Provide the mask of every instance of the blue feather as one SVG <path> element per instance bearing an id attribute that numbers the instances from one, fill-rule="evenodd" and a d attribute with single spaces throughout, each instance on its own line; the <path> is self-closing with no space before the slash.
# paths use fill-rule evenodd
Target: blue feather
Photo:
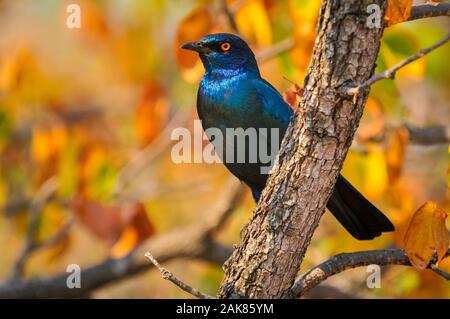
<path id="1" fill-rule="evenodd" d="M 270 129 L 279 129 L 278 143 L 280 144 L 294 112 L 275 88 L 261 77 L 255 57 L 253 53 L 245 41 L 234 35 L 221 33 L 205 36 L 201 41 L 186 43 L 183 48 L 198 52 L 205 68 L 205 73 L 200 84 L 197 101 L 197 109 L 204 129 L 217 128 L 222 131 L 225 139 L 227 128 L 260 129 L 267 129 L 267 135 L 258 135 L 258 141 L 251 141 L 259 146 L 261 141 L 266 144 L 269 151 L 272 146 L 270 142 L 273 136 Z M 334 215 L 355 238 L 362 239 L 371 239 L 386 231 L 391 231 L 395 229 L 388 219 L 347 181 L 340 175 L 330 200 L 327 206 Z M 261 174 L 261 167 L 267 164 L 260 161 L 239 163 L 224 161 L 225 166 L 237 177 L 244 182 L 251 188 L 254 199 L 258 202 L 267 180 L 267 174 Z M 224 145 L 229 141 L 215 139 L 211 142 L 215 145 Z M 224 150 L 223 158 L 228 159 Z"/>

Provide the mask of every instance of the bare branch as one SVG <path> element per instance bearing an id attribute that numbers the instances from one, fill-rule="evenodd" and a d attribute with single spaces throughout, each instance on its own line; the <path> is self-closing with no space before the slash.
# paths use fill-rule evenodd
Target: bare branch
<path id="1" fill-rule="evenodd" d="M 383 131 L 377 134 L 363 138 L 359 137 L 355 140 L 355 145 L 359 142 L 364 142 L 368 141 L 373 142 L 383 142 L 390 131 L 405 128 L 408 132 L 408 136 L 410 144 L 429 146 L 433 145 L 446 144 L 450 143 L 450 126 L 438 126 L 422 127 L 418 127 L 408 124 L 397 126 L 386 126 Z"/>
<path id="2" fill-rule="evenodd" d="M 410 142 L 415 144 L 422 145 L 427 145 L 446 144 L 450 143 L 450 126 L 440 126 L 426 127 L 420 128 L 422 127 L 416 127 L 409 125 L 404 125 L 407 129 L 409 134 L 409 138 Z"/>
<path id="3" fill-rule="evenodd" d="M 34 245 L 34 251 L 38 250 L 43 248 L 52 246 L 56 244 L 66 237 L 70 229 L 73 225 L 74 223 L 74 219 L 70 218 L 55 234 L 47 239 L 44 240 L 39 242 Z"/>
<path id="4" fill-rule="evenodd" d="M 234 13 L 229 6 L 227 0 L 220 0 L 219 3 L 220 9 L 224 14 L 227 19 L 228 23 L 230 28 L 234 33 L 239 34 L 239 32 L 236 21 L 235 20 Z"/>
<path id="5" fill-rule="evenodd" d="M 40 247 L 35 239 L 39 224 L 39 219 L 40 219 L 43 207 L 53 196 L 57 190 L 58 184 L 56 178 L 52 177 L 43 183 L 39 189 L 30 205 L 29 214 L 31 215 L 24 246 L 21 253 L 18 258 L 13 269 L 12 280 L 21 278 L 23 274 L 25 264 L 30 255 L 38 248 Z"/>
<path id="6" fill-rule="evenodd" d="M 359 94 L 366 89 L 375 83 L 383 79 L 394 79 L 397 71 L 407 65 L 411 63 L 448 42 L 450 39 L 450 34 L 447 34 L 447 36 L 431 46 L 423 49 L 418 52 L 417 53 L 398 63 L 392 67 L 382 72 L 375 75 L 366 81 L 359 85 L 355 87 L 347 88 L 344 93 L 348 95 L 352 95 L 354 96 Z"/>
<path id="7" fill-rule="evenodd" d="M 128 161 L 118 173 L 117 181 L 113 191 L 113 193 L 116 197 L 120 197 L 122 190 L 135 180 L 135 177 L 139 175 L 142 171 L 144 169 L 153 163 L 173 142 L 170 137 L 171 133 L 175 128 L 180 127 L 189 119 L 191 118 L 192 112 L 177 112 L 172 118 L 156 139 L 142 150 L 140 151 Z"/>
<path id="8" fill-rule="evenodd" d="M 295 282 L 291 289 L 291 298 L 300 297 L 306 292 L 315 287 L 329 277 L 349 269 L 376 264 L 381 266 L 390 265 L 399 265 L 412 266 L 405 252 L 399 249 L 389 249 L 387 250 L 378 250 L 364 251 L 352 253 L 344 253 L 337 255 L 322 263 L 312 268 L 298 278 Z M 446 273 L 432 265 L 435 260 L 433 260 L 430 264 L 429 268 L 436 272 L 448 280 L 449 279 L 445 277 Z M 446 254 L 447 258 L 450 254 L 450 250 Z"/>
<path id="9" fill-rule="evenodd" d="M 448 273 L 441 269 L 436 266 L 437 265 L 432 264 L 428 267 L 434 272 L 442 277 L 447 280 L 450 280 L 450 273 Z"/>
<path id="10" fill-rule="evenodd" d="M 6 203 L 0 208 L 0 212 L 3 212 L 6 217 L 10 217 L 14 216 L 19 213 L 26 210 L 30 207 L 30 200 L 27 198 L 23 198 L 19 199 L 15 199 L 10 201 L 11 202 Z"/>
<path id="11" fill-rule="evenodd" d="M 344 291 L 336 287 L 330 285 L 322 284 L 315 287 L 307 292 L 303 296 L 303 298 L 308 299 L 356 299 L 360 298 L 356 291 L 352 290 L 351 294 L 349 291 Z"/>
<path id="12" fill-rule="evenodd" d="M 423 5 L 413 6 L 412 8 L 410 17 L 404 22 L 426 18 L 442 16 L 450 16 L 450 3 L 441 3 L 436 5 Z M 263 63 L 268 61 L 276 57 L 293 49 L 295 42 L 294 38 L 287 38 L 263 50 L 257 54 L 257 58 L 258 62 Z"/>
<path id="13" fill-rule="evenodd" d="M 407 21 L 409 21 L 427 18 L 433 17 L 444 16 L 450 16 L 450 5 L 449 1 L 444 3 L 432 4 L 427 4 L 423 5 L 413 6 L 411 12 L 410 16 Z"/>
<path id="14" fill-rule="evenodd" d="M 129 255 L 119 259 L 109 259 L 98 264 L 82 270 L 83 286 L 79 289 L 68 289 L 66 283 L 68 273 L 48 278 L 37 278 L 24 282 L 19 281 L 7 282 L 0 286 L 0 298 L 47 298 L 64 297 L 69 298 L 85 296 L 97 288 L 128 277 L 146 270 L 151 267 L 144 255 L 146 251 L 151 251 L 160 262 L 165 262 L 178 258 L 201 259 L 221 266 L 231 254 L 231 248 L 222 245 L 211 238 L 214 234 L 223 224 L 230 214 L 243 198 L 243 187 L 237 180 L 233 179 L 225 190 L 216 206 L 208 212 L 202 212 L 206 218 L 185 227 L 177 229 L 165 234 L 160 234 L 150 238 L 133 251 Z"/>
<path id="15" fill-rule="evenodd" d="M 288 38 L 286 39 L 281 41 L 267 48 L 260 51 L 256 56 L 257 59 L 259 63 L 263 63 L 266 62 L 279 55 L 289 51 L 293 48 L 295 44 L 295 40 L 292 38 Z"/>
<path id="16" fill-rule="evenodd" d="M 200 299 L 214 299 L 214 297 L 208 295 L 203 293 L 200 291 L 188 285 L 179 279 L 172 273 L 168 270 L 162 267 L 150 252 L 146 252 L 145 255 L 153 264 L 153 265 L 157 267 L 160 272 L 161 272 L 163 279 L 171 281 L 173 283 L 184 291 Z"/>

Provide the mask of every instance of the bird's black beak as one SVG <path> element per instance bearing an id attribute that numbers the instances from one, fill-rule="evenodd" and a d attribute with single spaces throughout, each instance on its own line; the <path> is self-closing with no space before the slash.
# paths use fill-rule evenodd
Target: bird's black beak
<path id="1" fill-rule="evenodd" d="M 203 43 L 199 41 L 195 41 L 193 42 L 188 42 L 182 45 L 181 48 L 184 49 L 194 51 L 200 53 L 207 53 L 211 50 L 203 45 Z"/>

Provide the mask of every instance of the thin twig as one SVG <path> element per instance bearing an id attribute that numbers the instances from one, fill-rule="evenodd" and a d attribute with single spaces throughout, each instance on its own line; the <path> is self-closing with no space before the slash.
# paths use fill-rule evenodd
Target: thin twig
<path id="1" fill-rule="evenodd" d="M 191 118 L 193 112 L 176 112 L 169 122 L 155 140 L 143 149 L 141 150 L 126 163 L 119 171 L 116 184 L 114 187 L 113 193 L 116 197 L 120 197 L 120 195 L 127 186 L 135 180 L 138 175 L 142 173 L 142 171 L 157 159 L 174 141 L 170 138 L 172 133 L 175 128 L 180 127 L 185 124 L 187 120 Z"/>
<path id="2" fill-rule="evenodd" d="M 257 54 L 256 57 L 259 63 L 263 63 L 279 55 L 289 51 L 293 48 L 295 44 L 295 40 L 292 38 L 288 38 L 286 39 L 281 41 L 265 49 L 264 49 Z"/>
<path id="3" fill-rule="evenodd" d="M 230 5 L 228 7 L 231 13 L 234 15 L 239 11 L 245 2 L 245 0 L 236 0 Z"/>
<path id="4" fill-rule="evenodd" d="M 234 33 L 239 34 L 239 29 L 238 29 L 234 14 L 234 13 L 229 6 L 227 0 L 220 0 L 219 3 L 220 9 L 224 14 L 227 19 L 229 26 Z"/>
<path id="5" fill-rule="evenodd" d="M 441 3 L 437 5 L 423 5 L 413 6 L 412 9 L 411 14 L 407 21 L 409 21 L 432 17 L 445 16 L 450 16 L 450 3 Z M 288 38 L 281 41 L 263 50 L 257 54 L 257 59 L 261 64 L 281 54 L 285 53 L 289 51 L 293 48 L 295 44 L 295 40 L 292 38 Z"/>
<path id="6" fill-rule="evenodd" d="M 450 2 L 444 2 L 446 3 L 431 4 L 427 4 L 423 5 L 413 6 L 411 12 L 410 16 L 407 21 L 409 21 L 427 18 L 433 17 L 444 16 L 449 16 L 450 14 Z"/>
<path id="7" fill-rule="evenodd" d="M 442 3 L 437 5 L 425 5 L 413 6 L 410 17 L 406 20 L 409 21 L 432 17 L 445 16 L 450 16 L 450 3 Z M 263 50 L 257 54 L 257 58 L 258 62 L 263 63 L 268 61 L 276 57 L 293 49 L 295 42 L 294 38 L 287 38 Z"/>
<path id="8" fill-rule="evenodd" d="M 408 131 L 409 135 L 409 139 L 411 143 L 419 145 L 427 145 L 446 144 L 450 144 L 450 126 L 442 126 L 420 127 L 416 127 L 409 125 L 404 125 Z"/>
<path id="9" fill-rule="evenodd" d="M 216 299 L 213 297 L 203 293 L 196 289 L 186 284 L 175 276 L 175 275 L 168 270 L 162 267 L 150 252 L 146 252 L 148 253 L 145 253 L 145 257 L 149 259 L 159 270 L 161 272 L 163 279 L 168 280 L 170 281 L 183 290 L 188 293 L 200 299 Z"/>
<path id="10" fill-rule="evenodd" d="M 362 137 L 358 135 L 355 142 L 376 142 L 376 143 L 384 141 L 391 131 L 402 129 L 406 129 L 408 133 L 409 143 L 416 145 L 428 146 L 444 144 L 450 144 L 450 126 L 446 126 L 442 125 L 425 127 L 419 127 L 408 124 L 404 124 L 399 126 L 386 126 L 382 131 L 369 136 Z"/>
<path id="11" fill-rule="evenodd" d="M 434 272 L 442 277 L 447 280 L 450 280 L 450 273 L 448 273 L 441 269 L 436 266 L 437 265 L 432 264 L 428 267 Z"/>
<path id="12" fill-rule="evenodd" d="M 44 182 L 39 189 L 30 205 L 29 211 L 30 219 L 28 227 L 24 246 L 20 254 L 15 263 L 12 276 L 12 280 L 18 279 L 22 277 L 26 261 L 34 250 L 36 250 L 37 245 L 35 237 L 39 226 L 39 222 L 44 205 L 54 196 L 58 186 L 57 179 L 53 177 Z"/>
<path id="13" fill-rule="evenodd" d="M 74 223 L 74 219 L 70 218 L 66 223 L 62 225 L 58 231 L 52 236 L 42 241 L 38 242 L 34 245 L 34 251 L 38 250 L 43 248 L 52 246 L 58 243 L 67 236 L 68 233 Z"/>
<path id="14" fill-rule="evenodd" d="M 355 87 L 351 87 L 344 90 L 344 93 L 351 96 L 355 96 L 362 92 L 365 89 L 369 87 L 375 83 L 383 79 L 394 79 L 397 71 L 405 66 L 422 57 L 432 51 L 448 42 L 450 39 L 450 34 L 447 34 L 447 36 L 431 46 L 423 49 L 418 52 L 417 53 L 398 63 L 392 67 L 382 72 L 375 75 L 366 81 L 359 85 Z"/>

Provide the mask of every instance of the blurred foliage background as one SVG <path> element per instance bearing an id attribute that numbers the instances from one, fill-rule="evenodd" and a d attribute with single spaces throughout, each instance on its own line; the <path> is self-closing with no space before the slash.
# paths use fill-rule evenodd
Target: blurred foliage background
<path id="1" fill-rule="evenodd" d="M 31 255 L 20 272 L 26 278 L 64 273 L 67 265 L 75 263 L 83 267 L 122 256 L 148 237 L 203 218 L 221 195 L 231 176 L 220 164 L 173 164 L 170 155 L 170 132 L 173 127 L 191 127 L 195 114 L 196 89 L 203 70 L 196 55 L 178 49 L 180 43 L 198 38 L 207 33 L 232 30 L 220 1 L 107 0 L 103 1 L 78 0 L 81 10 L 81 29 L 66 28 L 68 1 L 44 0 L 4 1 L 0 2 L 0 248 L 0 280 L 5 281 L 17 272 L 17 261 L 27 241 L 40 242 L 58 235 L 57 239 Z M 345 163 L 343 174 L 393 221 L 397 231 L 372 241 L 362 242 L 354 239 L 327 213 L 313 238 L 303 269 L 319 263 L 336 253 L 391 247 L 402 247 L 405 230 L 414 211 L 427 200 L 435 201 L 448 211 L 450 205 L 448 183 L 449 145 L 415 145 L 409 142 L 403 124 L 416 126 L 447 125 L 450 121 L 450 74 L 449 66 L 450 46 L 447 45 L 402 69 L 394 81 L 385 80 L 374 85 L 357 136 Z M 238 29 L 265 61 L 261 65 L 263 76 L 282 92 L 293 88 L 291 81 L 302 84 L 314 42 L 316 22 L 320 1 L 286 0 L 228 1 Z M 450 285 L 429 270 L 421 271 L 406 267 L 394 266 L 384 268 L 381 289 L 367 289 L 365 268 L 351 270 L 329 279 L 326 284 L 336 287 L 353 297 L 394 297 L 409 298 L 450 297 Z M 379 72 L 443 37 L 450 29 L 447 18 L 434 18 L 399 24 L 386 29 L 378 61 Z M 100 298 L 115 297 L 174 298 L 189 297 L 173 285 L 163 280 L 155 270 L 94 291 L 93 296 Z M 220 267 L 197 261 L 176 260 L 166 266 L 181 278 L 188 278 L 191 285 L 211 294 L 216 292 L 222 276 Z M 220 241 L 229 244 L 238 243 L 240 230 L 255 207 L 249 193 L 245 200 L 220 234 Z M 450 259 L 439 266 L 450 272 Z M 279 43 L 284 41 L 279 54 L 273 54 Z"/>

